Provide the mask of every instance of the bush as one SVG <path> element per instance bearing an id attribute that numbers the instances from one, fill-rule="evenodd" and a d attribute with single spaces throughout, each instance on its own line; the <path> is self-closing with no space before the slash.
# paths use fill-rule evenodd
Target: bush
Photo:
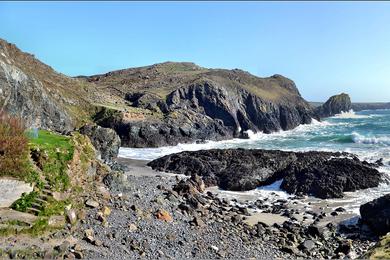
<path id="1" fill-rule="evenodd" d="M 25 134 L 25 127 L 21 119 L 7 115 L 5 112 L 0 110 L 0 176 L 9 176 L 21 178 L 28 174 L 29 168 L 28 156 L 29 154 L 28 139 Z"/>

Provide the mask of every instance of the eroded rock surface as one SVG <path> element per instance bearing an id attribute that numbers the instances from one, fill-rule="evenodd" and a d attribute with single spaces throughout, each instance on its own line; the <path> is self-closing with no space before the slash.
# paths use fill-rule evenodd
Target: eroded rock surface
<path id="1" fill-rule="evenodd" d="M 382 174 L 375 169 L 373 164 L 361 161 L 353 155 L 345 153 L 317 152 L 288 152 L 275 150 L 215 149 L 179 153 L 165 156 L 152 161 L 148 165 L 157 170 L 187 175 L 196 174 L 202 177 L 207 187 L 217 185 L 223 189 L 239 191 L 251 190 L 257 187 L 270 184 L 283 178 L 281 188 L 292 194 L 309 194 L 321 198 L 338 198 L 343 197 L 343 192 L 379 186 Z"/>

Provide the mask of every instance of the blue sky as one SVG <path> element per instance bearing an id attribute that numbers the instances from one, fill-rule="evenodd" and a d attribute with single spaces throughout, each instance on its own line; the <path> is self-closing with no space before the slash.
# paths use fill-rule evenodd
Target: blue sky
<path id="1" fill-rule="evenodd" d="M 14 2 L 0 2 L 0 37 L 15 44 L 23 50 L 29 52 L 58 71 L 71 76 L 96 74 L 123 68 L 148 65 L 166 61 L 191 61 L 205 67 L 216 68 L 240 68 L 259 76 L 269 76 L 275 74 L 282 74 L 294 80 L 306 100 L 325 101 L 329 96 L 342 92 L 348 92 L 354 101 L 390 101 L 390 2 L 203 2 Z"/>

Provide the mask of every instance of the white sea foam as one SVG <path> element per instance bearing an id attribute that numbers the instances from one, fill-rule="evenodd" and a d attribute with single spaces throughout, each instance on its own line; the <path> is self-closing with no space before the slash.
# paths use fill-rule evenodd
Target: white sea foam
<path id="1" fill-rule="evenodd" d="M 255 133 L 249 129 L 247 132 L 250 139 L 234 139 L 219 141 L 207 141 L 203 143 L 179 144 L 175 146 L 168 146 L 156 148 L 129 148 L 121 147 L 119 151 L 119 157 L 143 160 L 151 160 L 170 154 L 186 151 L 194 151 L 201 150 L 218 148 L 222 149 L 248 145 L 252 144 L 256 141 L 275 140 L 280 140 L 281 138 L 285 138 L 292 135 L 301 135 L 305 133 L 318 130 L 326 126 L 331 126 L 335 124 L 324 121 L 321 122 L 313 119 L 311 124 L 301 125 L 292 130 L 284 131 L 280 131 L 268 134 L 262 133 L 263 132 Z"/>
<path id="2" fill-rule="evenodd" d="M 341 113 L 334 116 L 333 118 L 352 119 L 358 119 L 365 118 L 369 118 L 372 116 L 370 115 L 362 115 L 356 114 L 352 109 L 346 112 L 342 111 Z"/>
<path id="3" fill-rule="evenodd" d="M 352 133 L 352 138 L 355 143 L 364 144 L 379 144 L 390 145 L 390 136 L 365 136 L 355 132 Z"/>

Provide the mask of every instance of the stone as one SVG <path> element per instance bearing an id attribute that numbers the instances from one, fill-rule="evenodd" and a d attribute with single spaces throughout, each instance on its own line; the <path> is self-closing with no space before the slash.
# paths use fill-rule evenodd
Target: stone
<path id="1" fill-rule="evenodd" d="M 103 245 L 103 242 L 100 240 L 97 239 L 93 241 L 93 243 L 94 245 L 99 247 Z"/>
<path id="2" fill-rule="evenodd" d="M 85 203 L 86 206 L 93 208 L 97 208 L 99 207 L 99 203 L 97 201 L 90 199 L 88 199 Z"/>
<path id="3" fill-rule="evenodd" d="M 212 245 L 210 247 L 213 251 L 218 252 L 219 250 L 220 249 L 216 246 Z"/>
<path id="4" fill-rule="evenodd" d="M 130 224 L 129 224 L 128 228 L 129 226 L 129 231 L 132 232 L 136 231 L 138 229 L 136 225 L 132 223 Z"/>
<path id="5" fill-rule="evenodd" d="M 111 213 L 111 209 L 109 207 L 105 206 L 104 206 L 102 210 L 103 215 L 106 217 L 108 217 Z"/>
<path id="6" fill-rule="evenodd" d="M 84 231 L 84 236 L 85 240 L 91 243 L 92 243 L 96 240 L 95 239 L 94 237 L 95 233 L 93 229 L 87 229 L 85 230 Z"/>
<path id="7" fill-rule="evenodd" d="M 305 240 L 303 244 L 301 245 L 302 249 L 307 250 L 305 251 L 310 251 L 316 247 L 315 242 L 312 240 Z"/>
<path id="8" fill-rule="evenodd" d="M 206 224 L 204 222 L 200 217 L 196 216 L 195 218 L 194 216 L 193 222 L 196 226 L 200 227 L 204 227 Z"/>
<path id="9" fill-rule="evenodd" d="M 361 218 L 363 223 L 367 224 L 375 234 L 380 235 L 384 235 L 390 231 L 390 193 L 360 206 L 360 210 Z"/>
<path id="10" fill-rule="evenodd" d="M 87 219 L 86 218 L 86 211 L 83 209 L 81 209 L 79 210 L 77 215 L 78 219 L 83 220 Z"/>
<path id="11" fill-rule="evenodd" d="M 77 218 L 76 211 L 73 209 L 65 209 L 65 213 L 67 221 L 72 225 L 76 224 L 77 222 Z"/>
<path id="12" fill-rule="evenodd" d="M 53 216 L 49 217 L 48 222 L 48 226 L 50 227 L 57 228 L 61 228 L 65 226 L 66 224 L 66 220 L 64 216 L 60 215 L 58 216 Z"/>
<path id="13" fill-rule="evenodd" d="M 173 219 L 171 215 L 165 210 L 162 209 L 158 210 L 155 214 L 156 218 L 160 220 L 167 221 L 165 222 L 169 222 L 173 221 Z"/>

